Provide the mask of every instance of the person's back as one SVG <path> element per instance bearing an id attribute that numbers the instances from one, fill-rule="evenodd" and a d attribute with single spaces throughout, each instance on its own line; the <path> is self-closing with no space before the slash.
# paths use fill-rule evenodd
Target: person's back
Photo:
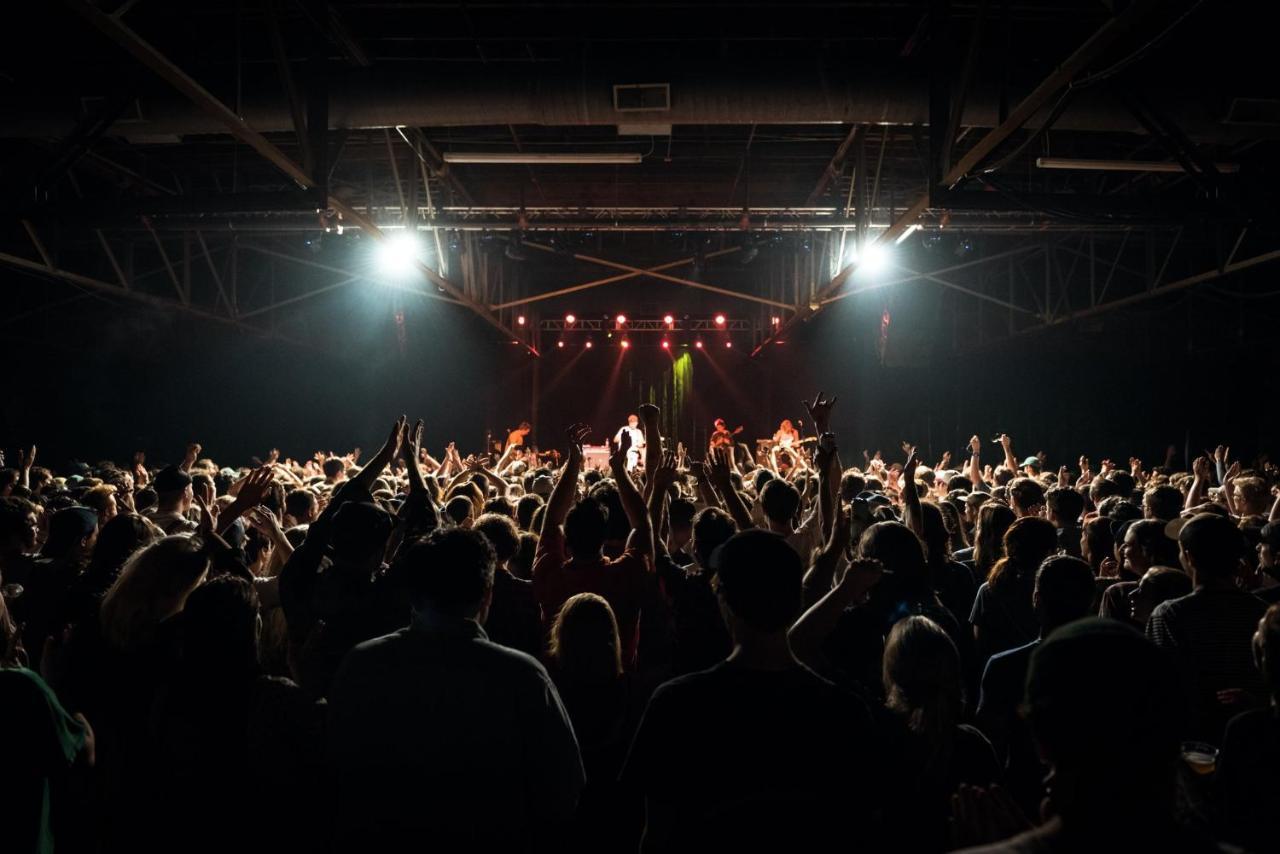
<path id="1" fill-rule="evenodd" d="M 584 779 L 573 731 L 547 672 L 531 657 L 488 641 L 480 625 L 492 591 L 494 553 L 479 533 L 450 528 L 412 546 L 404 565 L 415 612 L 411 627 L 358 645 L 343 661 L 329 693 L 328 761 L 335 791 L 335 828 L 340 846 L 371 850 L 428 838 L 435 844 L 528 845 L 534 833 L 570 818 Z"/>
<path id="2" fill-rule="evenodd" d="M 1243 550 L 1243 536 L 1228 518 L 1202 513 L 1184 525 L 1179 534 L 1183 563 L 1196 586 L 1190 594 L 1161 603 L 1152 613 L 1145 631 L 1149 638 L 1175 655 L 1192 716 L 1191 735 L 1218 745 L 1233 710 L 1221 702 L 1219 692 L 1238 689 L 1257 695 L 1262 689 L 1262 679 L 1254 667 L 1249 647 L 1255 630 L 1266 609 L 1266 603 L 1235 586 L 1233 577 Z"/>
<path id="3" fill-rule="evenodd" d="M 1260 621 L 1253 639 L 1254 658 L 1267 684 L 1267 706 L 1236 715 L 1228 724 L 1216 767 L 1215 782 L 1221 814 L 1221 833 L 1230 841 L 1260 851 L 1272 847 L 1280 836 L 1280 605 L 1271 605 Z"/>
<path id="4" fill-rule="evenodd" d="M 851 826 L 859 826 L 865 840 L 880 764 L 870 715 L 865 705 L 798 663 L 788 649 L 785 631 L 799 611 L 802 568 L 794 551 L 777 535 L 757 530 L 736 534 L 721 550 L 717 567 L 720 597 L 735 640 L 734 653 L 711 669 L 679 677 L 661 686 L 650 700 L 623 771 L 623 784 L 645 795 L 647 823 L 642 851 L 728 850 L 741 845 L 755 848 L 783 844 L 796 849 L 827 842 L 833 833 L 847 834 Z"/>

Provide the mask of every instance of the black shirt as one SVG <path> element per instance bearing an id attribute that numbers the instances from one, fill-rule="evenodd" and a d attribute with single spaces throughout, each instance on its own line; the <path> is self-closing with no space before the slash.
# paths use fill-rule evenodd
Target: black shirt
<path id="1" fill-rule="evenodd" d="M 740 844 L 753 848 L 785 843 L 791 851 L 818 844 L 858 827 L 865 838 L 868 817 L 875 811 L 873 794 L 882 770 L 870 712 L 863 703 L 800 665 L 784 671 L 750 670 L 726 661 L 708 670 L 679 677 L 659 687 L 647 707 L 623 771 L 623 784 L 643 793 L 650 805 L 670 817 L 665 850 L 729 850 Z"/>
<path id="2" fill-rule="evenodd" d="M 1245 846 L 1250 850 L 1263 851 L 1274 847 L 1280 838 L 1280 713 L 1274 706 L 1245 712 L 1233 718 L 1228 725 L 1216 768 L 1215 777 L 1222 813 L 1222 834 L 1227 840 Z"/>

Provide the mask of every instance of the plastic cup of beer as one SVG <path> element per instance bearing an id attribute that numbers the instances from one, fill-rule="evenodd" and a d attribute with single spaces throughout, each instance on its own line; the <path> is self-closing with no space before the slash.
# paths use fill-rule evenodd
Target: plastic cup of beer
<path id="1" fill-rule="evenodd" d="M 1210 775 L 1215 771 L 1218 749 L 1212 745 L 1201 742 L 1188 741 L 1181 744 L 1181 754 L 1183 759 L 1194 773 L 1201 775 Z"/>

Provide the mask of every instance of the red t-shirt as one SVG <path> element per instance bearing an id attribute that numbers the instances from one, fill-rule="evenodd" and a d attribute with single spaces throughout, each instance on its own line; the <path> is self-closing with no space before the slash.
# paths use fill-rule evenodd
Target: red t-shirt
<path id="1" fill-rule="evenodd" d="M 608 602 L 614 613 L 620 634 L 624 667 L 630 670 L 634 662 L 638 641 L 640 613 L 646 600 L 650 600 L 656 590 L 656 579 L 648 569 L 645 559 L 633 549 L 627 549 L 616 559 L 596 557 L 589 560 L 569 559 L 566 553 L 563 530 L 556 526 L 544 531 L 537 548 L 533 566 L 534 591 L 541 608 L 544 631 L 548 631 L 562 606 L 573 595 L 585 592 L 598 594 Z"/>

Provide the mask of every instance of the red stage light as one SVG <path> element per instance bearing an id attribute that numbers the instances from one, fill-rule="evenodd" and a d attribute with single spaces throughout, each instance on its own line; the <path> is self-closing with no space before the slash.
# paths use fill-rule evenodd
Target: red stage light
<path id="1" fill-rule="evenodd" d="M 626 316 L 623 314 L 618 314 L 615 319 L 617 325 L 621 326 L 626 324 L 627 320 Z"/>
<path id="2" fill-rule="evenodd" d="M 593 347 L 593 342 L 589 340 L 585 343 L 586 348 L 589 349 Z"/>
<path id="3" fill-rule="evenodd" d="M 565 346 L 565 342 L 563 340 L 559 340 L 557 343 L 557 347 L 559 348 L 563 348 Z"/>
<path id="4" fill-rule="evenodd" d="M 572 314 L 566 314 L 565 319 L 565 323 L 571 325 L 576 321 L 576 317 Z"/>
<path id="5" fill-rule="evenodd" d="M 666 325 L 671 326 L 674 324 L 674 318 L 671 314 L 667 314 L 663 316 L 663 321 Z"/>
<path id="6" fill-rule="evenodd" d="M 733 344 L 732 345 L 732 341 L 726 341 L 725 343 L 725 347 L 728 348 L 732 348 Z"/>
<path id="7" fill-rule="evenodd" d="M 771 318 L 771 321 L 772 325 L 777 326 L 780 324 L 780 318 L 775 316 Z"/>
<path id="8" fill-rule="evenodd" d="M 669 349 L 670 344 L 666 338 L 661 341 L 661 347 L 664 349 Z"/>
<path id="9" fill-rule="evenodd" d="M 521 326 L 525 325 L 526 319 L 524 315 L 519 315 L 516 319 L 517 324 Z"/>
<path id="10" fill-rule="evenodd" d="M 700 339 L 695 342 L 695 346 L 698 350 L 703 348 L 703 343 Z"/>
<path id="11" fill-rule="evenodd" d="M 715 324 L 719 326 L 724 326 L 726 322 L 726 317 L 722 314 L 717 314 L 714 318 Z"/>
<path id="12" fill-rule="evenodd" d="M 623 339 L 621 342 L 621 346 L 623 349 L 627 349 L 631 346 L 629 340 Z"/>

